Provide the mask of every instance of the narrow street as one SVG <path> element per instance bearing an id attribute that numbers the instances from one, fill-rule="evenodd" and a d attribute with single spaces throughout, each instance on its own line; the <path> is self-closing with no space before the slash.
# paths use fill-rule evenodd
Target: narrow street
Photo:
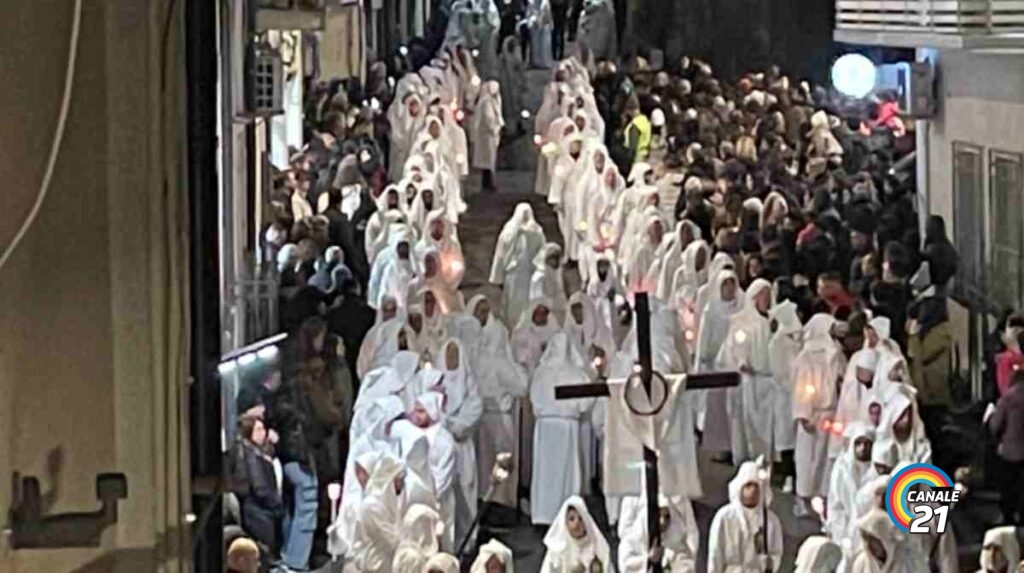
<path id="1" fill-rule="evenodd" d="M 498 192 L 481 194 L 479 174 L 474 172 L 466 182 L 466 192 L 469 209 L 460 220 L 460 235 L 467 266 L 467 272 L 463 288 L 466 299 L 480 292 L 485 292 L 495 301 L 501 297 L 500 289 L 486 283 L 494 247 L 502 226 L 519 202 L 529 202 L 549 241 L 560 242 L 555 215 L 543 198 L 533 193 L 537 151 L 529 135 L 503 140 L 499 155 L 499 168 L 496 178 Z M 698 570 L 706 570 L 707 543 L 710 524 L 716 510 L 727 502 L 727 485 L 735 471 L 734 466 L 713 462 L 709 454 L 699 451 L 699 466 L 704 497 L 693 501 L 694 512 L 701 531 Z M 546 530 L 535 528 L 521 515 L 517 526 L 510 528 L 494 529 L 490 532 L 515 550 L 517 571 L 538 572 L 544 555 L 543 537 Z M 792 570 L 797 550 L 806 536 L 819 533 L 820 525 L 816 519 L 793 517 L 793 496 L 775 488 L 772 508 L 780 518 L 784 529 L 785 549 L 782 571 Z M 956 514 L 955 527 L 964 531 L 958 538 L 962 566 L 969 567 L 976 563 L 981 531 L 973 531 L 974 511 L 991 512 L 992 508 L 988 503 L 988 508 L 966 507 Z M 532 70 L 528 72 L 528 92 L 525 103 L 531 114 L 539 108 L 543 88 L 549 77 L 549 71 Z M 589 498 L 588 503 L 597 520 L 604 521 L 603 499 Z M 566 269 L 566 287 L 570 294 L 580 285 L 577 272 Z M 532 133 L 532 116 L 526 129 Z M 609 538 L 614 551 L 617 541 Z"/>
<path id="2" fill-rule="evenodd" d="M 460 235 L 467 266 L 467 271 L 463 289 L 467 299 L 479 292 L 485 292 L 496 301 L 500 296 L 500 290 L 486 283 L 493 250 L 502 226 L 519 202 L 526 201 L 532 205 L 537 219 L 544 229 L 549 241 L 560 241 L 555 215 L 542 197 L 532 193 L 537 151 L 529 135 L 503 141 L 499 157 L 499 170 L 496 176 L 498 192 L 485 194 L 479 192 L 479 174 L 473 173 L 467 182 L 468 211 L 460 221 Z M 708 529 L 716 509 L 727 502 L 727 484 L 735 470 L 732 466 L 715 463 L 701 453 L 700 469 L 704 498 L 694 501 L 694 509 L 701 532 L 701 553 L 698 569 L 705 570 Z M 532 527 L 526 518 L 521 518 L 519 525 L 510 529 L 494 529 L 493 534 L 514 549 L 517 570 L 528 572 L 539 571 L 544 552 L 543 540 L 544 530 Z M 816 521 L 807 519 L 797 520 L 792 515 L 792 497 L 775 490 L 773 508 L 782 520 L 786 539 L 786 558 L 782 570 L 790 570 L 798 547 L 803 538 L 816 532 Z M 543 88 L 549 77 L 549 71 L 531 70 L 528 74 L 528 93 L 525 104 L 531 113 L 539 108 Z M 603 522 L 603 499 L 591 498 L 588 503 L 596 517 Z M 570 293 L 577 289 L 580 281 L 575 271 L 566 271 L 566 286 Z M 615 542 L 609 539 L 614 549 Z"/>

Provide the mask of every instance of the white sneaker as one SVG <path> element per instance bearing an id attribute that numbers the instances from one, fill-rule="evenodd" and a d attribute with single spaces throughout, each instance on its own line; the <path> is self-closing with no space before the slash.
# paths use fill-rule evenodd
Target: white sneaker
<path id="1" fill-rule="evenodd" d="M 793 476 L 787 476 L 784 481 L 783 487 L 782 488 L 782 492 L 788 494 L 792 494 L 794 490 L 794 480 Z"/>

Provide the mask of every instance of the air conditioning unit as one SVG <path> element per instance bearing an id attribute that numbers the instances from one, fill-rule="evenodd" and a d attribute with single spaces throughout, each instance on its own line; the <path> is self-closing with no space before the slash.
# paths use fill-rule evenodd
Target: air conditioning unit
<path id="1" fill-rule="evenodd" d="M 266 45 L 261 44 L 254 47 L 247 71 L 246 86 L 246 115 L 257 117 L 265 117 L 283 114 L 283 64 L 280 52 Z"/>
<path id="2" fill-rule="evenodd" d="M 900 62 L 893 64 L 883 64 L 878 67 L 878 79 L 875 92 L 890 91 L 896 94 L 899 109 L 902 114 L 919 119 L 926 119 L 934 116 L 936 112 L 937 102 L 935 91 L 934 69 L 930 63 L 922 62 Z"/>

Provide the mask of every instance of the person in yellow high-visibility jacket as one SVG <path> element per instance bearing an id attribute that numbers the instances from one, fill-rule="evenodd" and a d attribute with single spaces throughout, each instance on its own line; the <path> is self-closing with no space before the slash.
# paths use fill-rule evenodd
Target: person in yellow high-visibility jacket
<path id="1" fill-rule="evenodd" d="M 624 131 L 625 146 L 629 149 L 634 163 L 646 161 L 649 155 L 652 133 L 652 126 L 649 118 L 642 112 L 638 99 L 633 97 L 628 100 L 625 109 L 625 113 L 628 123 Z"/>

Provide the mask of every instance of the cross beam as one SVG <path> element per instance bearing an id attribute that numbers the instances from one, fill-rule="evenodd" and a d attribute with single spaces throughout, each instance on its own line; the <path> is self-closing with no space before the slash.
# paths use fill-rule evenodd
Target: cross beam
<path id="1" fill-rule="evenodd" d="M 647 293 L 635 293 L 635 313 L 640 373 L 642 383 L 649 398 L 651 398 L 653 372 L 651 342 L 651 316 L 649 299 Z M 644 446 L 643 452 L 647 514 L 648 547 L 653 548 L 661 543 L 658 501 L 659 482 L 656 452 Z M 740 375 L 736 372 L 712 372 L 685 376 L 686 391 L 692 390 L 722 388 L 740 385 Z M 561 400 L 611 396 L 607 381 L 598 383 L 568 386 L 559 386 L 555 388 L 555 398 Z M 649 571 L 661 573 L 663 569 L 660 563 L 649 563 Z"/>

